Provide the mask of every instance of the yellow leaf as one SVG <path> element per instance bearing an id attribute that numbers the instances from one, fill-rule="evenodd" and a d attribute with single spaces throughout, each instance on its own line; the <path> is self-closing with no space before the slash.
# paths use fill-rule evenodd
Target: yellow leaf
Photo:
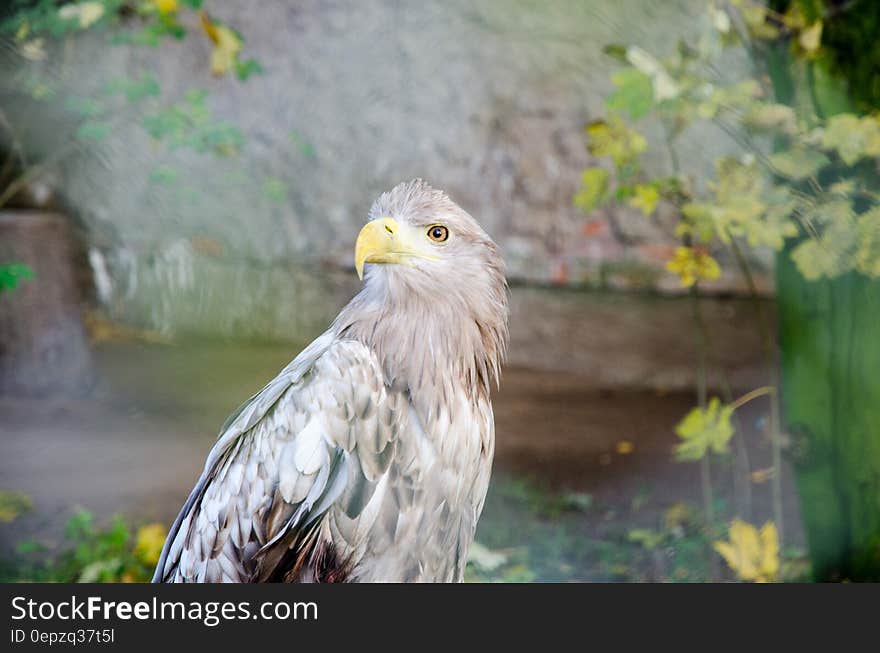
<path id="1" fill-rule="evenodd" d="M 622 440 L 616 443 L 616 450 L 618 454 L 623 455 L 627 455 L 632 453 L 635 448 L 633 443 L 626 440 Z"/>
<path id="2" fill-rule="evenodd" d="M 179 9 L 179 5 L 177 0 L 153 0 L 153 4 L 159 14 L 166 16 L 176 13 Z"/>
<path id="3" fill-rule="evenodd" d="M 103 3 L 95 1 L 91 1 L 64 5 L 58 12 L 59 17 L 65 20 L 77 20 L 80 28 L 85 29 L 89 27 L 103 17 L 105 10 Z"/>
<path id="4" fill-rule="evenodd" d="M 764 483 L 771 479 L 775 472 L 774 467 L 767 467 L 752 471 L 749 476 L 751 482 L 758 484 Z"/>
<path id="5" fill-rule="evenodd" d="M 164 543 L 166 536 L 166 531 L 164 526 L 158 522 L 141 527 L 138 531 L 136 537 L 136 541 L 133 552 L 136 558 L 148 566 L 153 566 L 158 562 Z"/>
<path id="6" fill-rule="evenodd" d="M 719 33 L 724 34 L 728 34 L 731 29 L 731 22 L 729 14 L 722 8 L 711 5 L 709 9 L 712 24 Z"/>
<path id="7" fill-rule="evenodd" d="M 642 211 L 646 216 L 650 216 L 655 210 L 659 200 L 660 196 L 657 188 L 652 185 L 639 184 L 634 187 L 634 195 L 629 201 L 629 205 Z"/>
<path id="8" fill-rule="evenodd" d="M 26 512 L 33 508 L 33 504 L 31 498 L 26 494 L 19 492 L 0 490 L 0 523 L 10 523 Z"/>
<path id="9" fill-rule="evenodd" d="M 779 541 L 777 529 L 774 522 L 767 522 L 762 527 L 760 531 L 761 550 L 762 554 L 759 566 L 759 577 L 758 582 L 765 582 L 775 580 L 778 574 L 780 564 L 779 549 Z"/>
<path id="10" fill-rule="evenodd" d="M 16 32 L 15 41 L 19 43 L 23 42 L 27 37 L 30 32 L 30 24 L 26 21 L 21 24 L 21 25 Z"/>
<path id="11" fill-rule="evenodd" d="M 600 157 L 608 157 L 619 167 L 630 165 L 636 162 L 638 158 L 647 148 L 647 142 L 641 134 L 630 128 L 618 116 L 612 115 L 606 120 L 594 121 L 587 125 L 586 130 L 588 138 L 588 149 L 593 156 Z"/>
<path id="12" fill-rule="evenodd" d="M 591 211 L 599 206 L 607 197 L 609 181 L 609 173 L 602 168 L 586 168 L 582 174 L 582 184 L 581 188 L 574 198 L 574 205 L 585 211 Z"/>
<path id="13" fill-rule="evenodd" d="M 28 60 L 37 62 L 46 60 L 48 56 L 45 50 L 45 42 L 43 38 L 35 38 L 23 43 L 20 47 L 21 55 Z"/>
<path id="14" fill-rule="evenodd" d="M 717 397 L 712 397 L 705 408 L 696 407 L 691 410 L 675 428 L 675 432 L 683 440 L 676 448 L 676 453 L 679 460 L 698 460 L 704 457 L 710 450 L 716 453 L 723 453 L 727 451 L 728 443 L 735 432 L 731 420 L 733 409 L 730 405 L 723 405 Z"/>
<path id="15" fill-rule="evenodd" d="M 681 89 L 660 61 L 638 46 L 630 46 L 626 52 L 626 59 L 632 64 L 634 68 L 650 78 L 652 84 L 653 94 L 657 101 L 672 100 L 680 94 Z"/>
<path id="16" fill-rule="evenodd" d="M 773 522 L 766 522 L 759 532 L 753 525 L 736 518 L 729 527 L 729 541 L 715 541 L 713 547 L 725 560 L 728 565 L 741 580 L 757 582 L 771 582 L 776 580 L 779 569 L 779 546 L 777 529 Z"/>
<path id="17" fill-rule="evenodd" d="M 665 266 L 668 271 L 678 275 L 684 287 L 689 287 L 701 280 L 714 280 L 720 276 L 720 267 L 712 256 L 695 248 L 682 246 L 677 248 L 673 257 Z"/>
<path id="18" fill-rule="evenodd" d="M 751 35 L 760 39 L 775 39 L 778 35 L 778 30 L 772 23 L 767 21 L 767 9 L 762 4 L 753 2 L 744 3 L 740 8 L 740 13 Z"/>
<path id="19" fill-rule="evenodd" d="M 792 30 L 801 30 L 806 28 L 806 19 L 799 3 L 791 3 L 791 5 L 782 18 L 785 26 Z"/>
<path id="20" fill-rule="evenodd" d="M 686 504 L 682 502 L 678 502 L 671 505 L 664 513 L 664 519 L 667 530 L 674 530 L 682 527 L 693 520 L 694 516 L 692 509 Z"/>
<path id="21" fill-rule="evenodd" d="M 818 20 L 809 27 L 801 31 L 798 39 L 801 46 L 806 52 L 811 54 L 816 52 L 819 48 L 821 44 L 821 39 L 823 24 L 821 20 Z"/>
<path id="22" fill-rule="evenodd" d="M 220 76 L 230 71 L 235 65 L 242 46 L 241 40 L 232 30 L 225 26 L 214 22 L 208 17 L 207 13 L 203 11 L 200 15 L 202 28 L 214 45 L 211 57 L 211 66 L 213 74 Z"/>

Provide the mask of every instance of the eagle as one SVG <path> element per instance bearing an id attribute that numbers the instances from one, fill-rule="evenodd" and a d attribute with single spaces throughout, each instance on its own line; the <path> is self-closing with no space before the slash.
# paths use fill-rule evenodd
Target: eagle
<path id="1" fill-rule="evenodd" d="M 152 582 L 461 582 L 489 483 L 494 451 L 494 419 L 489 392 L 498 387 L 508 339 L 508 288 L 500 250 L 475 219 L 442 192 L 418 179 L 400 184 L 377 198 L 355 243 L 354 265 L 363 286 L 327 329 L 273 379 L 229 417 L 208 456 L 202 472 L 169 531 Z"/>

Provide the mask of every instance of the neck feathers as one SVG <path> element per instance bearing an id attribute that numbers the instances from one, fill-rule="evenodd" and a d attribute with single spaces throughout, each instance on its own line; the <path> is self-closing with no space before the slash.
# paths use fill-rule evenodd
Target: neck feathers
<path id="1" fill-rule="evenodd" d="M 488 397 L 492 385 L 497 385 L 500 379 L 500 369 L 505 356 L 508 336 L 507 317 L 507 290 L 502 271 L 488 284 L 496 291 L 472 293 L 474 300 L 469 301 L 469 293 L 451 291 L 446 297 L 434 298 L 412 286 L 411 280 L 390 270 L 381 270 L 369 275 L 364 288 L 342 311 L 333 325 L 337 335 L 358 340 L 376 352 L 381 361 L 388 385 L 401 385 L 414 392 L 430 387 L 440 391 L 441 401 L 455 384 L 475 400 Z"/>

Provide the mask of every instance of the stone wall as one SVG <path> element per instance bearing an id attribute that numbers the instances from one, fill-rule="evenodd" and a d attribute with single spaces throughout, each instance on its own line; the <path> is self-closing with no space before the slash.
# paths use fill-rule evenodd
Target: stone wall
<path id="1" fill-rule="evenodd" d="M 189 88 L 206 88 L 213 115 L 241 127 L 245 140 L 240 155 L 223 158 L 168 148 L 151 141 L 132 116 L 101 147 L 69 162 L 58 176 L 63 202 L 88 238 L 99 298 L 116 318 L 167 333 L 299 340 L 322 328 L 356 286 L 351 264 L 353 241 L 374 197 L 400 181 L 419 176 L 444 189 L 482 222 L 502 247 L 514 284 L 681 293 L 676 280 L 662 269 L 675 243 L 663 215 L 654 221 L 624 209 L 585 215 L 571 205 L 583 168 L 591 162 L 583 143 L 583 124 L 600 116 L 614 65 L 600 50 L 609 42 L 635 43 L 662 55 L 697 27 L 705 9 L 703 0 L 617 0 L 536 2 L 497 0 L 434 3 L 229 0 L 209 7 L 215 17 L 235 27 L 245 38 L 244 56 L 260 59 L 265 72 L 244 82 L 209 76 L 210 44 L 195 29 L 183 42 L 167 41 L 158 49 L 106 45 L 106 34 L 77 39 L 53 74 L 80 89 L 97 88 L 115 77 L 153 69 L 162 86 L 162 96 L 148 103 L 147 112 L 180 100 Z M 713 158 L 734 147 L 721 133 L 706 129 L 685 134 L 679 158 L 692 173 L 710 169 Z M 735 274 L 727 274 L 708 290 L 736 294 L 744 289 Z M 659 172 L 669 164 L 662 156 L 648 156 L 648 166 Z M 534 328 L 514 326 L 515 343 Z M 540 311 L 541 292 L 527 300 Z M 556 300 L 547 298 L 547 319 Z"/>

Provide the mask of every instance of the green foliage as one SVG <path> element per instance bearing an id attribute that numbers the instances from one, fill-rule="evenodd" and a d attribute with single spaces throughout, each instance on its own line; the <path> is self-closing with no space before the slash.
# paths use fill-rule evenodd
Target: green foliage
<path id="1" fill-rule="evenodd" d="M 777 173 L 790 180 L 799 181 L 815 177 L 819 171 L 830 163 L 830 159 L 820 151 L 808 149 L 799 144 L 792 149 L 780 151 L 769 156 L 769 163 Z M 781 244 L 776 246 L 776 250 L 781 248 Z"/>
<path id="2" fill-rule="evenodd" d="M 250 59 L 243 61 L 237 61 L 234 68 L 237 78 L 242 81 L 245 81 L 253 75 L 262 74 L 263 70 L 262 66 L 258 60 L 254 59 Z"/>
<path id="3" fill-rule="evenodd" d="M 139 78 L 132 79 L 126 78 L 118 78 L 109 83 L 105 90 L 105 94 L 109 96 L 120 94 L 124 96 L 129 102 L 137 102 L 149 97 L 158 97 L 160 94 L 160 86 L 158 81 L 155 76 L 149 73 L 145 73 Z"/>
<path id="4" fill-rule="evenodd" d="M 157 113 L 145 118 L 144 127 L 153 138 L 166 141 L 171 149 L 189 147 L 198 152 L 212 152 L 223 155 L 228 155 L 238 150 L 243 142 L 242 134 L 237 128 L 227 122 L 215 120 L 206 102 L 207 92 L 194 89 L 187 92 L 183 101 L 161 110 Z"/>
<path id="5" fill-rule="evenodd" d="M 281 204 L 286 201 L 288 190 L 288 186 L 282 179 L 274 178 L 270 178 L 265 181 L 262 189 L 263 195 L 270 203 Z"/>
<path id="6" fill-rule="evenodd" d="M 707 552 L 720 563 L 722 558 L 711 548 L 728 531 L 726 521 L 704 522 L 695 506 L 682 502 L 643 510 L 635 524 L 633 514 L 596 501 L 592 496 L 553 489 L 521 478 L 502 474 L 493 480 L 479 526 L 475 545 L 470 551 L 466 580 L 480 582 L 635 581 L 700 582 L 715 580 Z M 784 550 L 781 554 L 778 578 L 789 580 L 803 578 L 802 551 Z M 725 508 L 719 500 L 716 506 L 719 515 Z"/>
<path id="7" fill-rule="evenodd" d="M 553 489 L 533 481 L 501 474 L 493 481 L 475 542 L 470 551 L 466 577 L 468 581 L 511 582 L 591 580 L 624 580 L 711 581 L 709 566 L 704 554 L 707 546 L 726 529 L 722 524 L 701 524 L 696 509 L 682 502 L 673 504 L 640 526 L 632 527 L 629 510 L 616 514 L 609 506 L 599 504 L 591 494 Z M 60 537 L 45 541 L 31 538 L 19 543 L 15 559 L 0 560 L 0 582 L 145 582 L 150 579 L 166 536 L 165 526 L 155 523 L 136 527 L 118 516 L 101 525 L 89 511 L 80 510 L 68 521 Z M 16 516 L 30 508 L 30 500 L 20 493 L 0 493 L 0 516 L 8 502 Z M 783 552 L 780 576 L 789 579 L 796 572 L 800 551 Z"/>
<path id="8" fill-rule="evenodd" d="M 302 155 L 312 159 L 316 158 L 316 152 L 314 146 L 300 133 L 294 130 L 295 131 L 290 131 L 288 135 L 291 142 Z"/>
<path id="9" fill-rule="evenodd" d="M 769 40 L 786 37 L 806 61 L 819 55 L 823 33 L 822 10 L 793 4 L 785 13 L 777 13 L 749 0 L 734 3 L 710 5 L 712 32 L 703 34 L 696 45 L 681 44 L 676 55 L 660 60 L 636 46 L 608 46 L 607 51 L 626 66 L 611 77 L 616 89 L 606 99 L 607 117 L 587 125 L 587 148 L 593 156 L 612 163 L 614 176 L 598 166 L 585 170 L 574 204 L 588 212 L 610 202 L 625 202 L 650 217 L 661 204 L 671 207 L 678 220 L 675 231 L 688 249 L 695 241 L 710 249 L 731 246 L 739 239 L 751 246 L 781 250 L 790 239 L 799 243 L 790 249 L 793 260 L 807 279 L 833 278 L 854 270 L 869 277 L 880 277 L 880 249 L 877 245 L 877 210 L 880 198 L 874 191 L 880 181 L 880 117 L 841 112 L 826 119 L 809 104 L 790 106 L 769 100 L 766 78 L 757 71 L 753 77 L 726 82 L 716 73 L 722 49 L 746 44 L 753 52 Z M 676 139 L 687 126 L 699 121 L 713 122 L 732 135 L 744 150 L 741 156 L 720 158 L 715 162 L 715 179 L 704 186 L 675 168 L 672 179 L 645 175 L 640 160 L 648 145 L 634 122 L 649 117 L 659 121 L 665 130 L 670 157 L 676 161 Z M 680 276 L 684 287 L 717 276 L 711 262 L 696 251 L 680 249 L 666 267 Z M 746 25 L 747 35 L 736 32 L 735 25 Z"/>
<path id="10" fill-rule="evenodd" d="M 10 263 L 8 264 L 0 264 L 0 293 L 13 290 L 23 281 L 34 278 L 34 271 L 28 266 L 21 263 Z"/>
<path id="11" fill-rule="evenodd" d="M 135 532 L 120 518 L 114 518 L 107 527 L 97 525 L 92 513 L 81 509 L 65 525 L 61 546 L 54 548 L 34 539 L 26 540 L 18 546 L 18 558 L 14 574 L 3 581 L 70 582 L 145 582 L 149 580 L 155 567 L 165 534 L 164 528 L 157 524 L 144 526 Z"/>
<path id="12" fill-rule="evenodd" d="M 612 161 L 623 177 L 627 177 L 636 171 L 636 166 L 639 158 L 647 148 L 647 142 L 643 136 L 626 125 L 624 121 L 615 115 L 610 115 L 607 120 L 597 120 L 587 125 L 586 130 L 588 138 L 588 149 L 592 155 L 601 158 L 607 157 Z"/>
<path id="13" fill-rule="evenodd" d="M 606 98 L 606 105 L 608 109 L 617 113 L 627 113 L 631 119 L 636 120 L 644 116 L 650 111 L 654 104 L 653 89 L 651 78 L 635 68 L 626 68 L 615 73 L 612 77 L 616 90 Z"/>
<path id="14" fill-rule="evenodd" d="M 110 124 L 104 121 L 95 121 L 89 120 L 81 123 L 77 128 L 75 132 L 75 138 L 85 141 L 102 141 L 110 135 L 112 128 Z"/>
<path id="15" fill-rule="evenodd" d="M 848 81 L 848 91 L 862 111 L 871 111 L 880 105 L 880 68 L 876 65 L 880 58 L 880 40 L 876 37 L 880 30 L 880 3 L 867 1 L 844 3 L 834 0 L 771 0 L 770 5 L 779 13 L 791 15 L 799 12 L 812 21 L 822 18 L 821 42 L 818 51 L 824 64 L 837 76 Z"/>
<path id="16" fill-rule="evenodd" d="M 822 134 L 821 144 L 825 149 L 835 151 L 846 166 L 852 166 L 864 157 L 877 158 L 880 154 L 880 123 L 875 116 L 864 116 L 860 117 L 850 114 L 840 114 L 830 118 L 827 123 Z"/>
<path id="17" fill-rule="evenodd" d="M 21 0 L 0 20 L 0 36 L 21 54 L 24 63 L 14 74 L 1 81 L 3 90 L 39 102 L 52 102 L 54 107 L 62 106 L 71 120 L 70 142 L 60 144 L 59 151 L 48 155 L 54 160 L 84 149 L 80 145 L 96 145 L 107 141 L 120 126 L 131 124 L 133 118 L 155 139 L 165 144 L 168 150 L 188 148 L 200 153 L 226 155 L 237 152 L 243 143 L 242 133 L 233 125 L 212 115 L 205 90 L 190 90 L 178 101 L 164 100 L 160 82 L 148 68 L 131 77 L 114 79 L 102 89 L 82 96 L 70 91 L 57 79 L 44 73 L 44 62 L 52 63 L 76 43 L 77 33 L 92 30 L 107 33 L 108 45 L 123 44 L 156 47 L 166 39 L 184 39 L 190 31 L 184 25 L 199 24 L 196 35 L 211 42 L 211 54 L 204 68 L 219 77 L 232 71 L 241 82 L 263 71 L 259 60 L 240 58 L 244 43 L 241 34 L 209 16 L 202 8 L 202 0 L 144 0 L 133 5 L 125 0 L 84 0 L 60 4 L 52 0 Z M 24 147 L 17 139 L 21 130 L 10 124 L 10 118 L 0 108 L 0 124 L 13 143 L 12 152 L 24 152 Z M 17 162 L 22 176 L 39 163 L 20 155 Z M 165 183 L 170 179 L 167 171 L 159 170 L 150 181 Z M 265 182 L 273 198 L 279 197 L 277 184 L 271 178 Z M 7 200 L 12 194 L 0 187 L 0 196 Z M 65 42 L 64 52 L 56 45 L 62 38 Z M 21 177 L 13 178 L 6 181 L 11 186 Z M 194 12 L 184 21 L 185 12 Z"/>
<path id="18" fill-rule="evenodd" d="M 70 3 L 59 7 L 55 0 L 36 0 L 35 2 L 17 1 L 17 10 L 11 16 L 0 24 L 0 35 L 15 36 L 20 39 L 30 36 L 48 36 L 54 38 L 60 38 L 70 33 L 98 25 L 105 21 L 123 5 L 122 0 L 103 0 L 91 2 Z"/>

